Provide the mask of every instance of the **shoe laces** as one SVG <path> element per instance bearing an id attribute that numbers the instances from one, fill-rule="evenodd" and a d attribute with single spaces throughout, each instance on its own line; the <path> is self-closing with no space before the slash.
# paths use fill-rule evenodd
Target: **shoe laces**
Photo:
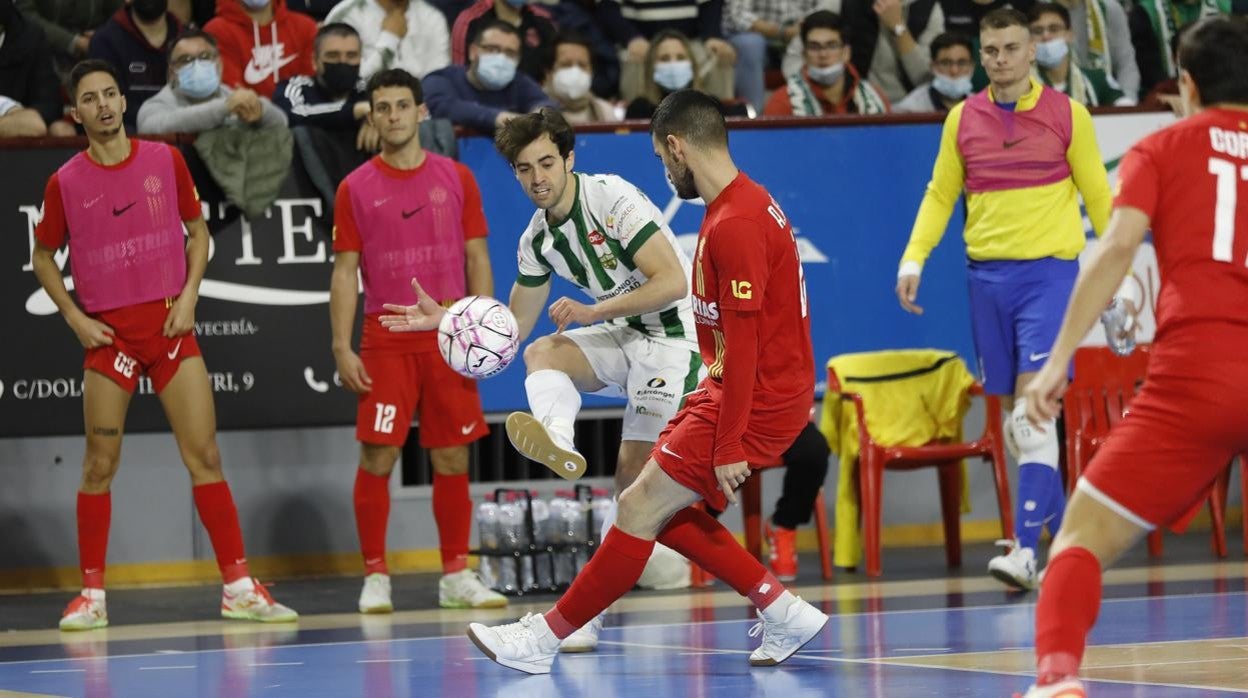
<path id="1" fill-rule="evenodd" d="M 778 645 L 782 644 L 787 636 L 783 623 L 768 623 L 761 611 L 755 611 L 760 620 L 748 630 L 748 636 L 752 638 L 762 635 L 762 643 L 761 648 L 765 651 Z"/>
<path id="2" fill-rule="evenodd" d="M 534 626 L 537 617 L 532 613 L 528 613 L 517 622 L 497 626 L 492 629 L 499 638 L 506 643 L 516 643 L 531 642 L 536 635 Z"/>
<path id="3" fill-rule="evenodd" d="M 69 615 L 85 610 L 83 608 L 94 604 L 94 601 L 85 595 L 80 594 L 71 600 L 65 612 L 65 615 Z"/>

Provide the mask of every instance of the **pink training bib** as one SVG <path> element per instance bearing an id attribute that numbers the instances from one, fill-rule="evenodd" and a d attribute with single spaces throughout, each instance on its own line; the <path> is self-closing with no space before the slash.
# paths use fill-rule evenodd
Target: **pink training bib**
<path id="1" fill-rule="evenodd" d="M 966 99 L 958 129 L 958 149 L 964 161 L 967 191 L 973 193 L 1033 187 L 1051 184 L 1071 176 L 1071 171 L 1066 156 L 1072 137 L 1071 105 L 1068 97 L 1044 86 L 1035 108 L 1025 111 L 1012 111 L 1001 108 L 991 101 L 986 90 Z"/>
<path id="2" fill-rule="evenodd" d="M 134 158 L 122 167 L 108 169 L 91 161 L 84 151 L 62 166 L 57 173 L 68 230 L 69 257 L 76 296 L 86 311 L 93 313 L 180 295 L 186 280 L 185 234 L 179 211 L 175 172 L 170 147 L 161 143 L 133 140 Z"/>
<path id="3" fill-rule="evenodd" d="M 347 179 L 353 214 L 361 236 L 360 265 L 365 297 L 365 313 L 382 313 L 384 303 L 411 304 L 417 300 L 409 282 L 414 277 L 438 303 L 457 300 L 466 294 L 465 247 L 463 224 L 464 192 L 454 160 L 427 152 L 425 160 L 413 173 L 394 170 L 374 160 L 350 174 Z"/>

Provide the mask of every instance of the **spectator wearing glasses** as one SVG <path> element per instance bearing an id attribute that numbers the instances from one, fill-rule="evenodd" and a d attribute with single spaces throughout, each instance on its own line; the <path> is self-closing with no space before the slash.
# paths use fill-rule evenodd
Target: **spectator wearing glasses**
<path id="1" fill-rule="evenodd" d="M 800 72 L 788 76 L 785 88 L 775 90 L 764 109 L 764 116 L 818 116 L 836 114 L 880 114 L 890 112 L 890 105 L 885 96 L 867 80 L 861 77 L 851 61 L 852 55 L 846 23 L 838 14 L 821 9 L 803 19 L 800 35 L 803 47 L 804 62 Z"/>
<path id="2" fill-rule="evenodd" d="M 479 0 L 459 14 L 453 25 L 451 47 L 453 64 L 466 65 L 471 38 L 477 35 L 483 27 L 493 21 L 501 21 L 516 27 L 521 36 L 522 46 L 519 70 L 540 83 L 544 82 L 553 58 L 555 36 L 558 31 L 549 11 L 541 4 L 519 0 Z"/>
<path id="3" fill-rule="evenodd" d="M 800 34 L 800 20 L 818 7 L 819 0 L 727 0 L 725 7 L 725 26 L 729 34 L 729 40 L 737 50 L 738 58 L 735 70 L 735 88 L 737 96 L 745 99 L 758 110 L 765 105 L 766 96 L 764 74 L 769 65 L 777 65 L 786 45 Z"/>
<path id="4" fill-rule="evenodd" d="M 960 33 L 945 33 L 936 37 L 931 44 L 930 53 L 933 79 L 919 86 L 894 106 L 893 112 L 904 113 L 946 112 L 967 97 L 972 91 L 972 78 L 975 68 L 972 40 Z"/>
<path id="5" fill-rule="evenodd" d="M 469 65 L 452 65 L 429 74 L 423 83 L 430 114 L 435 117 L 449 119 L 452 123 L 492 135 L 495 128 L 521 113 L 533 111 L 544 106 L 557 107 L 537 82 L 525 74 L 517 72 L 521 54 L 521 40 L 518 30 L 506 22 L 496 21 L 484 26 L 469 48 Z"/>
<path id="6" fill-rule="evenodd" d="M 1114 86 L 1103 71 L 1093 68 L 1083 68 L 1075 63 L 1070 49 L 1073 36 L 1070 26 L 1070 15 L 1066 8 L 1057 3 L 1040 3 L 1033 6 L 1029 14 L 1030 29 L 1036 48 L 1036 63 L 1034 72 L 1045 85 L 1065 94 L 1085 106 L 1109 106 L 1123 101 L 1123 93 Z"/>

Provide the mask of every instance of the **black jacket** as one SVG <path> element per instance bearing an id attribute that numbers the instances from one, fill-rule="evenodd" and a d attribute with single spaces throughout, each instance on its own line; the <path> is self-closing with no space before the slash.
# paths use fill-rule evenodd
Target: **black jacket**
<path id="1" fill-rule="evenodd" d="M 168 57 L 174 41 L 181 30 L 181 25 L 172 14 L 166 14 L 167 33 L 165 43 L 162 47 L 153 47 L 135 25 L 127 7 L 122 7 L 91 38 L 88 53 L 90 57 L 108 61 L 117 70 L 127 105 L 123 120 L 128 132 L 137 133 L 137 115 L 142 104 L 165 86 L 168 78 Z"/>
<path id="2" fill-rule="evenodd" d="M 3 45 L 0 45 L 0 94 L 20 102 L 23 106 L 38 111 L 47 124 L 63 118 L 63 104 L 59 90 L 59 82 L 54 72 L 52 50 L 40 28 L 36 25 L 25 20 L 14 8 L 11 0 L 0 0 L 0 23 L 5 31 Z"/>

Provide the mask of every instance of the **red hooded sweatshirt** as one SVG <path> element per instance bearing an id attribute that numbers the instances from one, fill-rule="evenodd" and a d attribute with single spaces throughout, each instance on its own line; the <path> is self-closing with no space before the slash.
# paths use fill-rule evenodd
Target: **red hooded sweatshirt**
<path id="1" fill-rule="evenodd" d="M 256 24 L 245 11 L 241 0 L 217 0 L 215 17 L 205 24 L 204 29 L 218 40 L 222 69 L 222 83 L 233 88 L 248 87 L 263 97 L 270 98 L 277 83 L 294 75 L 314 75 L 313 47 L 317 26 L 312 18 L 286 8 L 285 0 L 272 0 L 273 21 L 265 25 Z"/>

